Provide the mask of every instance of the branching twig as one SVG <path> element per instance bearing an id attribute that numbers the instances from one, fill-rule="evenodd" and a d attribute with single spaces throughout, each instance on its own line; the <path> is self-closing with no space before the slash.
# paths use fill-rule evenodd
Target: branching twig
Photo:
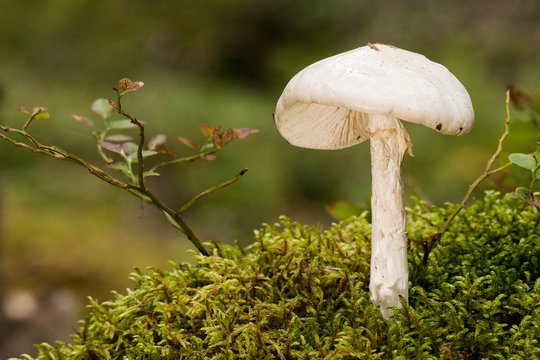
<path id="1" fill-rule="evenodd" d="M 55 146 L 48 146 L 42 144 L 25 131 L 0 125 L 0 130 L 20 134 L 32 142 L 34 146 L 25 143 L 19 142 L 1 133 L 0 138 L 9 142 L 18 147 L 21 147 L 33 152 L 53 157 L 62 160 L 69 160 L 87 169 L 91 174 L 116 187 L 127 190 L 131 194 L 148 203 L 155 206 L 165 214 L 171 225 L 185 234 L 188 238 L 203 255 L 208 256 L 209 254 L 192 230 L 176 212 L 168 207 L 145 187 L 137 186 L 123 182 L 108 174 L 102 170 L 71 153 Z"/>
<path id="2" fill-rule="evenodd" d="M 221 142 L 216 146 L 214 131 L 220 130 L 207 125 L 201 128 L 207 137 L 213 140 L 212 146 L 208 145 L 201 148 L 195 145 L 191 146 L 200 150 L 197 154 L 190 156 L 162 162 L 154 166 L 149 172 L 145 172 L 145 157 L 160 152 L 153 144 L 155 152 L 148 155 L 143 149 L 146 144 L 145 131 L 145 124 L 122 109 L 121 98 L 129 92 L 137 90 L 145 84 L 141 82 L 133 82 L 127 78 L 119 80 L 118 87 L 112 87 L 117 96 L 116 102 L 109 100 L 105 101 L 118 113 L 127 119 L 138 128 L 139 139 L 136 153 L 138 166 L 136 175 L 132 170 L 133 150 L 126 154 L 121 146 L 107 143 L 106 133 L 115 127 L 109 127 L 106 121 L 107 115 L 103 115 L 113 110 L 102 110 L 102 104 L 98 103 L 96 111 L 93 104 L 92 109 L 103 117 L 105 124 L 105 130 L 101 133 L 90 121 L 74 114 L 75 119 L 86 123 L 93 130 L 93 134 L 98 144 L 98 152 L 102 159 L 109 165 L 118 165 L 113 163 L 113 159 L 106 155 L 103 148 L 120 154 L 126 163 L 115 168 L 128 178 L 129 182 L 122 181 L 75 155 L 58 147 L 41 144 L 27 130 L 34 119 L 47 119 L 50 115 L 44 108 L 36 107 L 31 111 L 23 107 L 19 107 L 20 111 L 30 115 L 21 130 L 0 125 L 0 138 L 16 146 L 60 160 L 68 160 L 87 169 L 91 174 L 114 186 L 125 190 L 134 196 L 156 207 L 162 212 L 173 227 L 184 233 L 187 237 L 204 256 L 210 254 L 180 215 L 201 198 L 236 182 L 248 169 L 243 170 L 230 180 L 212 187 L 196 195 L 177 211 L 169 207 L 149 190 L 145 183 L 145 176 L 155 175 L 158 168 L 174 164 L 194 161 L 200 158 L 204 158 L 220 150 L 221 146 L 236 138 L 242 138 L 257 130 L 251 129 L 229 129 L 227 133 L 228 137 L 222 140 L 224 133 L 218 133 Z M 20 141 L 4 133 L 11 133 L 26 139 Z M 110 147 L 101 146 L 105 144 Z"/>

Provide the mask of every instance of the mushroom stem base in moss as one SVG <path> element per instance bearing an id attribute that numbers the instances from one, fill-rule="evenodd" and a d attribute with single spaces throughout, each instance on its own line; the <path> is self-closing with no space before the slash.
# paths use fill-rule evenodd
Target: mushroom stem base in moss
<path id="1" fill-rule="evenodd" d="M 389 319 L 393 313 L 389 307 L 401 307 L 400 296 L 408 300 L 408 274 L 406 228 L 406 217 L 403 196 L 403 187 L 401 179 L 401 164 L 404 154 L 410 147 L 410 142 L 408 134 L 399 120 L 391 116 L 369 114 L 367 120 L 370 137 L 372 177 L 372 246 L 370 287 L 371 299 L 374 305 L 379 306 L 384 318 Z"/>

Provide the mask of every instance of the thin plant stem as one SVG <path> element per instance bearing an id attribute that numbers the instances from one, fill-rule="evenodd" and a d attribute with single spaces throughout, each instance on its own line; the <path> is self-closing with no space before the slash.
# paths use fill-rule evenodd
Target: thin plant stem
<path id="1" fill-rule="evenodd" d="M 155 171 L 160 168 L 162 167 L 169 166 L 175 164 L 191 162 L 212 154 L 222 149 L 214 147 L 207 150 L 202 151 L 194 155 L 175 159 L 174 160 L 166 161 L 159 163 L 152 167 L 150 171 Z"/>
<path id="2" fill-rule="evenodd" d="M 452 222 L 459 213 L 465 206 L 471 195 L 478 185 L 485 179 L 490 176 L 503 170 L 512 165 L 513 163 L 509 162 L 495 169 L 491 169 L 494 163 L 497 159 L 502 151 L 503 143 L 509 133 L 510 115 L 509 105 L 510 103 L 510 91 L 506 90 L 506 114 L 504 131 L 498 142 L 497 148 L 496 150 L 489 160 L 484 171 L 473 183 L 469 185 L 468 189 L 460 203 L 449 216 L 444 223 L 439 229 L 431 238 L 429 242 L 424 242 L 423 245 L 424 249 L 423 266 L 427 265 L 429 255 L 436 243 L 442 236 L 445 233 Z"/>
<path id="3" fill-rule="evenodd" d="M 134 117 L 127 113 L 122 110 L 121 101 L 121 96 L 126 92 L 120 93 L 118 89 L 114 88 L 117 93 L 117 107 L 115 107 L 116 111 L 123 116 L 130 120 L 130 122 L 138 127 L 139 131 L 139 142 L 137 150 L 138 168 L 138 183 L 142 190 L 146 190 L 146 186 L 144 182 L 144 165 L 143 148 L 145 143 L 145 139 L 144 124 Z"/>
<path id="4" fill-rule="evenodd" d="M 238 180 L 249 170 L 246 168 L 241 171 L 233 178 L 223 183 L 214 186 L 198 194 L 189 201 L 176 212 L 176 214 L 180 214 L 186 210 L 194 204 L 198 200 L 203 197 L 223 188 L 232 184 Z"/>

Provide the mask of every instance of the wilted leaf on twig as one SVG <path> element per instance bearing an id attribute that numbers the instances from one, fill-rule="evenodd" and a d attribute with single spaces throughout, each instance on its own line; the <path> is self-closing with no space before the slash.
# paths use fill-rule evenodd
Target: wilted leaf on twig
<path id="1" fill-rule="evenodd" d="M 19 106 L 18 109 L 18 111 L 28 114 L 31 114 L 32 112 L 26 108 L 22 106 Z"/>
<path id="2" fill-rule="evenodd" d="M 134 82 L 127 78 L 124 78 L 118 81 L 118 90 L 123 91 L 135 91 L 141 88 L 145 84 L 141 81 L 138 81 Z"/>
<path id="3" fill-rule="evenodd" d="M 221 132 L 219 131 L 220 127 L 214 129 L 212 140 L 215 147 L 222 147 L 226 145 L 232 141 L 232 140 L 244 138 L 251 134 L 260 131 L 256 129 L 243 128 L 227 129 Z"/>
<path id="4" fill-rule="evenodd" d="M 212 140 L 215 147 L 220 148 L 226 145 L 237 137 L 235 135 L 233 129 L 227 129 L 222 132 L 219 131 L 219 127 L 217 128 L 216 128 L 213 134 Z"/>

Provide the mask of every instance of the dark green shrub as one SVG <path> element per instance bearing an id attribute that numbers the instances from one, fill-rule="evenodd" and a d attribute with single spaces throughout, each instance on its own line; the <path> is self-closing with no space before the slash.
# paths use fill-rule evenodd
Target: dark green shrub
<path id="1" fill-rule="evenodd" d="M 410 304 L 397 311 L 392 325 L 385 321 L 369 301 L 370 225 L 364 217 L 350 218 L 324 231 L 301 225 L 283 217 L 279 223 L 255 232 L 255 243 L 244 249 L 216 244 L 210 257 L 198 256 L 196 265 L 174 264 L 171 271 L 149 269 L 146 273 L 138 270 L 132 275 L 133 287 L 124 294 L 116 293 L 114 300 L 101 303 L 91 299 L 90 313 L 73 339 L 73 344 L 58 343 L 57 348 L 47 344 L 40 344 L 38 359 L 461 359 L 539 359 L 540 299 L 540 219 L 537 208 L 494 192 L 487 192 L 484 197 L 459 214 L 430 255 L 428 266 L 422 267 L 423 243 L 435 232 L 456 205 L 429 209 L 420 201 L 409 213 Z"/>

